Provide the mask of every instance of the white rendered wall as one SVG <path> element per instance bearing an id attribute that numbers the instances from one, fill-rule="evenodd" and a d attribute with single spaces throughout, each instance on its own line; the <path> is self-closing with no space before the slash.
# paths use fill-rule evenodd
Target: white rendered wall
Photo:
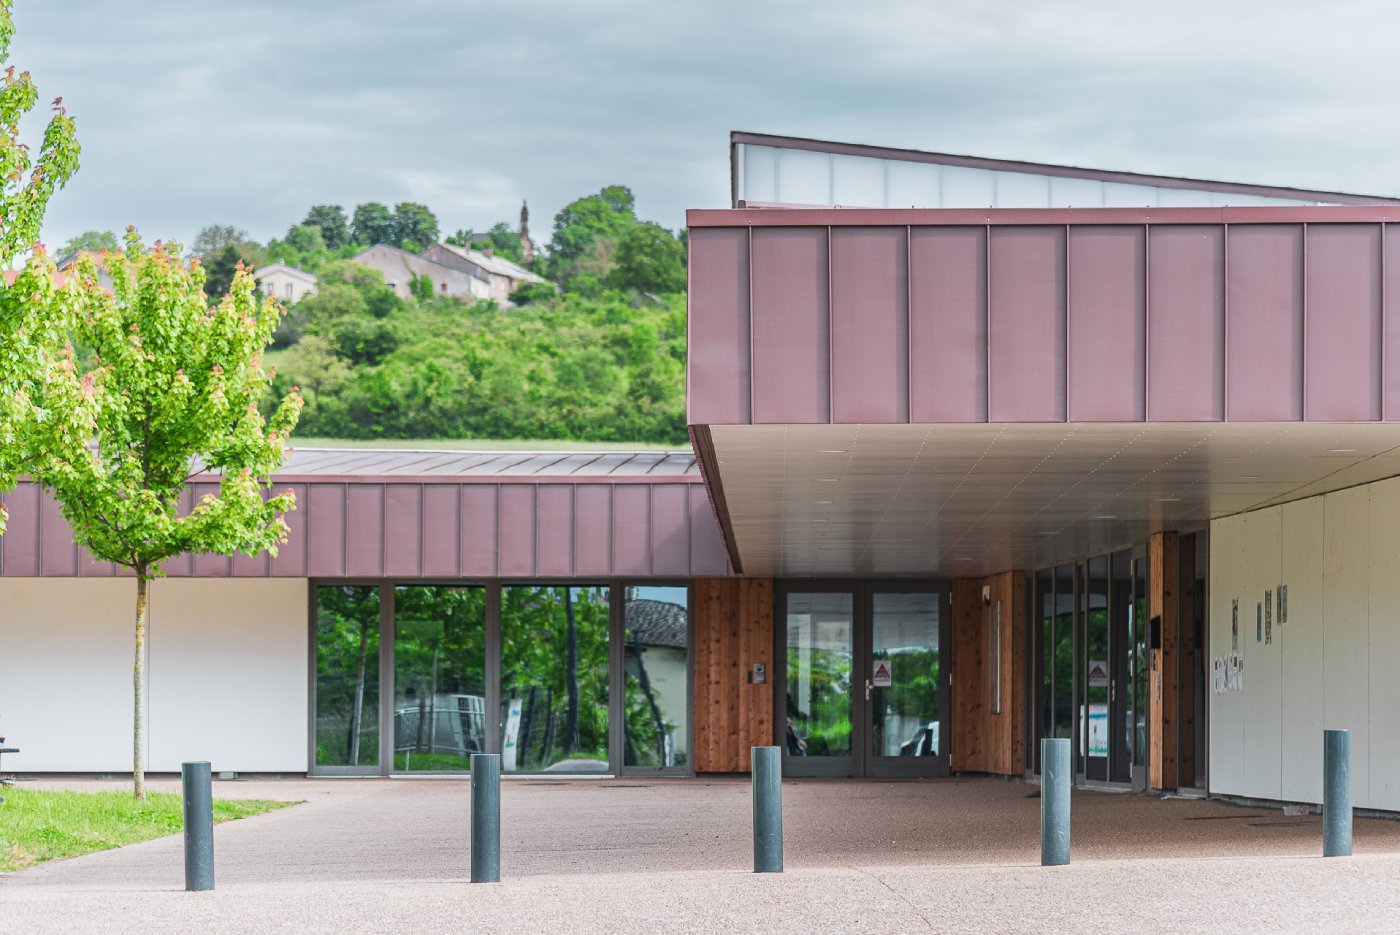
<path id="1" fill-rule="evenodd" d="M 214 769 L 247 772 L 303 772 L 307 769 L 308 671 L 308 585 L 304 579 L 161 579 L 152 584 L 147 669 L 147 770 L 177 772 L 183 760 L 209 759 Z M 0 579 L 0 733 L 22 752 L 4 757 L 4 769 L 22 772 L 130 772 L 131 765 L 132 685 L 132 625 L 135 585 L 131 579 L 26 579 Z"/>
<path id="2" fill-rule="evenodd" d="M 1341 727 L 1352 731 L 1354 803 L 1359 807 L 1400 810 L 1400 630 L 1400 479 L 1393 479 L 1217 521 L 1211 525 L 1210 654 L 1212 660 L 1231 651 L 1231 599 L 1239 598 L 1240 648 L 1245 658 L 1244 689 L 1210 695 L 1210 789 L 1215 793 L 1316 803 L 1322 799 L 1322 730 Z M 1256 607 L 1268 591 L 1274 592 L 1273 643 L 1257 639 Z M 1288 585 L 1289 622 L 1279 624 L 1278 585 Z"/>

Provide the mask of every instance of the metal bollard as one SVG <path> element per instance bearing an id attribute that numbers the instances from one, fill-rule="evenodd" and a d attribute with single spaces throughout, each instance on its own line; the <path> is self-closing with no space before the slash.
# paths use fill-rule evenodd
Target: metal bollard
<path id="1" fill-rule="evenodd" d="M 185 878 L 185 891 L 205 891 L 214 889 L 214 867 L 211 768 L 208 761 L 182 763 L 182 772 Z"/>
<path id="2" fill-rule="evenodd" d="M 471 883 L 500 882 L 500 754 L 471 754 Z"/>
<path id="3" fill-rule="evenodd" d="M 781 793 L 782 749 L 777 746 L 753 746 L 751 752 L 753 829 L 754 839 L 754 873 L 778 873 L 783 871 L 783 857 Z"/>
<path id="4" fill-rule="evenodd" d="M 1042 742 L 1041 835 L 1041 866 L 1066 865 L 1070 863 L 1070 821 L 1072 774 L 1071 740 L 1066 738 L 1044 738 Z"/>
<path id="5" fill-rule="evenodd" d="M 1323 849 L 1325 857 L 1350 856 L 1352 852 L 1353 811 L 1352 807 L 1350 734 L 1349 730 L 1324 730 L 1324 741 Z"/>

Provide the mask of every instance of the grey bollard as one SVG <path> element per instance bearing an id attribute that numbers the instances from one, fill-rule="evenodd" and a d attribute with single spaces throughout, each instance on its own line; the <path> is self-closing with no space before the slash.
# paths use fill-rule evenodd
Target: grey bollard
<path id="1" fill-rule="evenodd" d="M 1350 732 L 1346 730 L 1324 730 L 1323 852 L 1325 857 L 1352 855 L 1353 818 L 1351 784 Z"/>
<path id="2" fill-rule="evenodd" d="M 215 885 L 214 868 L 211 766 L 207 761 L 182 763 L 182 772 L 185 879 L 185 891 L 212 891 Z"/>
<path id="3" fill-rule="evenodd" d="M 1066 865 L 1070 863 L 1070 824 L 1072 773 L 1071 740 L 1066 738 L 1044 738 L 1042 742 L 1041 837 L 1041 866 Z"/>
<path id="4" fill-rule="evenodd" d="M 754 746 L 751 751 L 754 849 L 754 873 L 778 873 L 783 871 L 783 856 L 781 794 L 782 750 L 779 746 Z"/>
<path id="5" fill-rule="evenodd" d="M 471 883 L 500 882 L 500 754 L 471 754 Z"/>

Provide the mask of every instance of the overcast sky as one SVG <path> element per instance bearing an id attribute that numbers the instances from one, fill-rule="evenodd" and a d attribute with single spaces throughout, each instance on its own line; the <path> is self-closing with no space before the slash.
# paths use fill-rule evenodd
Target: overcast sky
<path id="1" fill-rule="evenodd" d="M 742 2 L 375 0 L 15 0 L 17 30 L 10 63 L 33 72 L 45 101 L 60 94 L 78 122 L 83 168 L 50 209 L 45 240 L 57 246 L 79 230 L 139 227 L 147 238 L 189 239 L 206 223 L 233 223 L 262 240 L 283 234 L 314 203 L 423 201 L 436 212 L 444 231 L 515 220 L 522 199 L 531 203 L 533 235 L 546 240 L 554 213 L 569 200 L 615 182 L 632 187 L 642 216 L 679 228 L 687 207 L 721 207 L 728 197 L 727 133 L 733 129 L 1094 167 L 1378 194 L 1400 194 L 1400 56 L 1393 52 L 1400 18 L 1386 3 L 1182 2 L 1155 4 L 1096 2 L 746 0 Z"/>

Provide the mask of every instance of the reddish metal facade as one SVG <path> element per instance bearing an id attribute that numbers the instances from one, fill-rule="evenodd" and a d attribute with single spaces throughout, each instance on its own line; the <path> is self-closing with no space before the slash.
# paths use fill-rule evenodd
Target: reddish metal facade
<path id="1" fill-rule="evenodd" d="M 281 483 L 295 492 L 299 508 L 288 515 L 289 540 L 276 557 L 182 556 L 166 564 L 164 572 L 173 577 L 456 578 L 685 578 L 731 574 L 719 527 L 699 477 L 670 477 L 643 482 L 636 478 L 571 482 L 532 478 L 500 482 L 360 479 Z M 71 532 L 53 499 L 27 483 L 4 497 L 10 511 L 9 529 L 0 539 L 0 577 L 110 576 L 127 573 L 116 566 L 96 562 L 73 543 Z M 217 492 L 217 485 L 192 483 L 186 505 L 207 492 Z"/>
<path id="2" fill-rule="evenodd" d="M 692 425 L 929 422 L 1370 421 L 1400 418 L 1400 230 L 1400 207 L 1370 205 L 1330 207 L 936 210 L 763 209 L 691 212 L 689 421 Z"/>

